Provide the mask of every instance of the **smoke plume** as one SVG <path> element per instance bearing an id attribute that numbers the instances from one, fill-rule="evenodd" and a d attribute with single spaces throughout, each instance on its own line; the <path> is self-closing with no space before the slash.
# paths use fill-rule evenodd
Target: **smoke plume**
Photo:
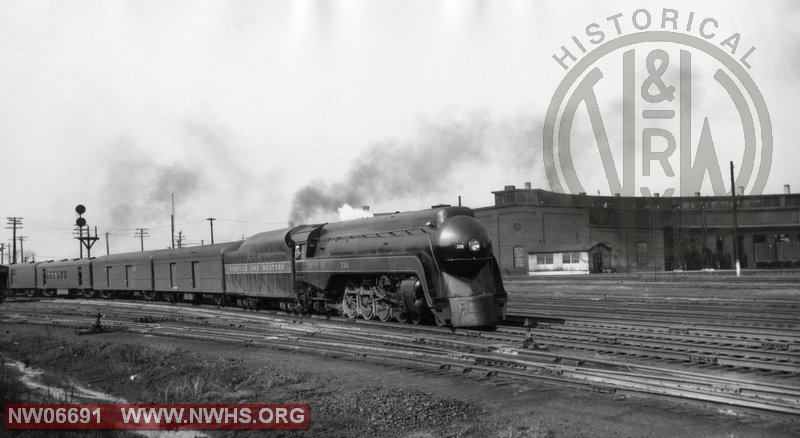
<path id="1" fill-rule="evenodd" d="M 535 145 L 541 142 L 535 140 L 541 131 L 537 123 L 521 118 L 492 122 L 486 113 L 478 112 L 458 118 L 450 118 L 434 122 L 422 121 L 415 139 L 406 141 L 386 140 L 368 146 L 352 164 L 342 180 L 332 183 L 316 179 L 295 194 L 289 219 L 290 226 L 305 222 L 314 216 L 335 213 L 342 204 L 365 205 L 369 199 L 387 199 L 408 197 L 423 194 L 436 194 L 444 191 L 455 170 L 469 164 L 498 161 L 502 164 L 514 167 L 522 165 L 532 167 Z M 465 174 L 459 178 L 469 178 Z"/>

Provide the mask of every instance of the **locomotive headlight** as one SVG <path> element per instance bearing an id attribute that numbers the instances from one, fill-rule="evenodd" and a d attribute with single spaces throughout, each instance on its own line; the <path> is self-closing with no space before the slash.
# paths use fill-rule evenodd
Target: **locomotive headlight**
<path id="1" fill-rule="evenodd" d="M 480 251 L 481 247 L 481 242 L 475 239 L 473 239 L 469 241 L 469 249 L 474 252 Z"/>

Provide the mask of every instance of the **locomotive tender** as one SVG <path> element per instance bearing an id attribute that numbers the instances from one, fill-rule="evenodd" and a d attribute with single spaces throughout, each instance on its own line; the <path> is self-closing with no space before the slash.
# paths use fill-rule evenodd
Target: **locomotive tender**
<path id="1" fill-rule="evenodd" d="M 488 234 L 469 208 L 443 206 L 426 210 L 389 214 L 337 223 L 306 225 L 260 233 L 244 241 L 205 246 L 110 255 L 88 260 L 73 260 L 10 265 L 8 282 L 10 290 L 32 294 L 117 298 L 140 296 L 146 299 L 199 300 L 205 295 L 219 304 L 234 302 L 247 308 L 268 307 L 328 314 L 338 313 L 347 317 L 411 322 L 432 321 L 441 326 L 464 327 L 492 326 L 505 317 L 506 296 Z"/>

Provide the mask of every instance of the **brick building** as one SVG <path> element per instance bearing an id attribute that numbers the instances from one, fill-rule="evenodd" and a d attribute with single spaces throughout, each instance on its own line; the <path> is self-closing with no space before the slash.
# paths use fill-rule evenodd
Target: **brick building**
<path id="1" fill-rule="evenodd" d="M 524 188 L 509 186 L 495 193 L 495 206 L 474 209 L 476 216 L 488 229 L 502 272 L 507 275 L 607 272 L 650 272 L 705 269 L 729 269 L 735 267 L 732 197 L 703 196 L 683 197 L 632 197 L 572 195 L 531 188 L 527 182 Z M 791 195 L 787 185 L 783 195 L 737 196 L 737 234 L 739 259 L 742 268 L 772 268 L 800 266 L 800 195 Z"/>

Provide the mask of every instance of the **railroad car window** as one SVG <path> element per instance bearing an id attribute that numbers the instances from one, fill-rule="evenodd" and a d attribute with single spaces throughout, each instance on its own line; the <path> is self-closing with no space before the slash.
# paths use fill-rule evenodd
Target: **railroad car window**
<path id="1" fill-rule="evenodd" d="M 80 267 L 79 266 L 77 271 L 78 277 L 78 285 L 83 285 L 82 268 Z"/>
<path id="2" fill-rule="evenodd" d="M 129 288 L 129 284 L 130 272 L 132 270 L 132 266 L 130 265 L 126 265 L 125 274 L 125 286 Z"/>
<path id="3" fill-rule="evenodd" d="M 175 278 L 176 263 L 171 263 L 169 264 L 170 284 L 170 288 L 175 288 L 174 280 Z"/>
<path id="4" fill-rule="evenodd" d="M 42 273 L 42 277 L 43 285 L 44 287 L 47 283 L 47 275 L 46 270 L 43 269 Z"/>
<path id="5" fill-rule="evenodd" d="M 516 246 L 513 248 L 514 264 L 514 268 L 525 268 L 524 252 L 524 248 L 521 246 Z"/>
<path id="6" fill-rule="evenodd" d="M 196 288 L 197 286 L 196 278 L 198 265 L 199 262 L 195 261 L 191 263 L 191 274 L 192 288 Z"/>
<path id="7" fill-rule="evenodd" d="M 106 279 L 107 287 L 110 288 L 110 277 L 111 267 L 106 267 Z"/>

